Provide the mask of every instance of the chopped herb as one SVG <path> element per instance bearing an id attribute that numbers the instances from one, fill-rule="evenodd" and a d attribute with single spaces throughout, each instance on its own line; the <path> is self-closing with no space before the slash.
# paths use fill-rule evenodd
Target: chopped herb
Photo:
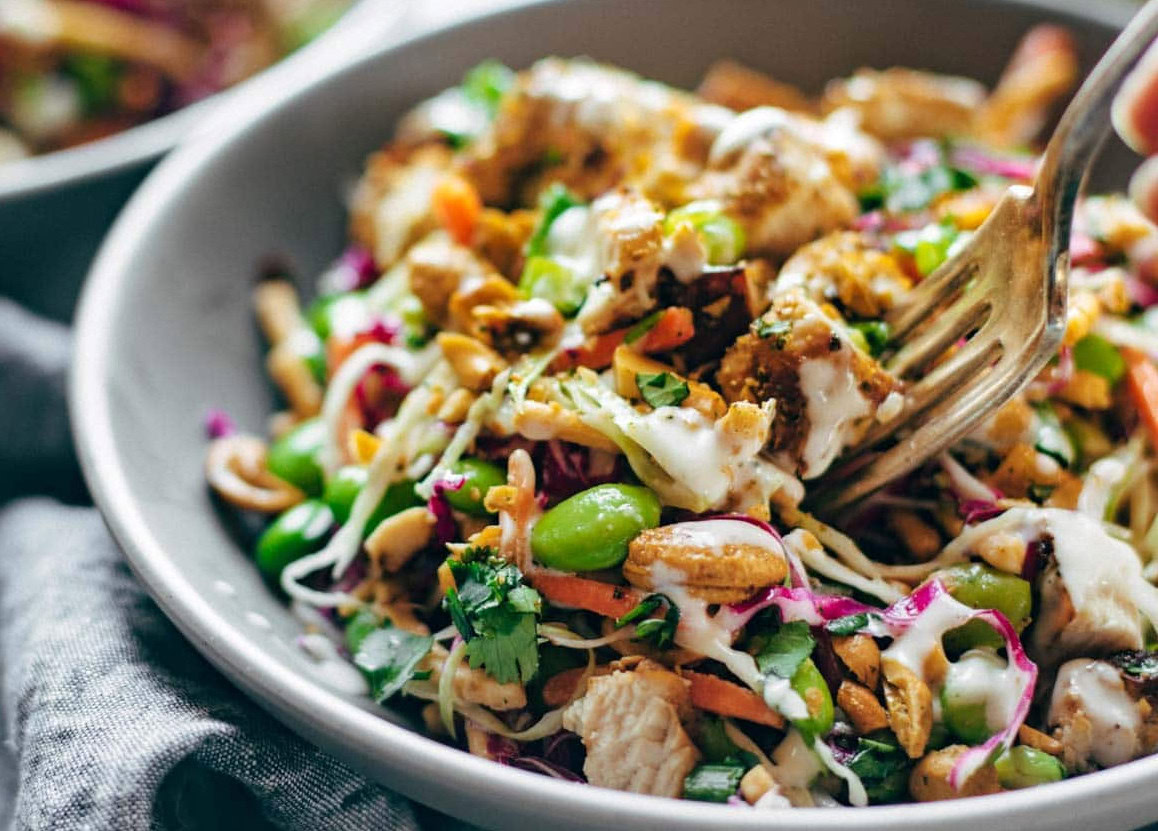
<path id="1" fill-rule="evenodd" d="M 853 330 L 860 333 L 864 340 L 867 352 L 874 358 L 878 357 L 886 350 L 890 337 L 890 330 L 888 324 L 882 320 L 872 320 L 850 324 Z"/>
<path id="2" fill-rule="evenodd" d="M 892 734 L 887 731 L 880 731 L 869 736 L 863 736 L 858 739 L 856 752 L 847 765 L 862 781 L 871 802 L 876 804 L 894 802 L 906 797 L 908 793 L 908 779 L 912 762 L 900 748 Z"/>
<path id="3" fill-rule="evenodd" d="M 947 218 L 938 223 L 932 223 L 920 229 L 900 232 L 894 238 L 894 243 L 897 248 L 911 255 L 920 275 L 926 276 L 932 273 L 964 244 L 970 236 L 963 233 Z"/>
<path id="4" fill-rule="evenodd" d="M 512 70 L 496 60 L 486 60 L 476 66 L 467 73 L 461 86 L 462 91 L 468 99 L 484 107 L 492 117 L 497 112 L 503 96 L 512 87 L 516 76 Z"/>
<path id="5" fill-rule="evenodd" d="M 107 109 L 115 103 L 119 84 L 123 74 L 124 65 L 115 59 L 107 56 L 89 53 L 74 53 L 65 56 L 61 63 L 61 70 L 75 81 L 85 114 L 91 115 L 99 113 Z"/>
<path id="6" fill-rule="evenodd" d="M 1150 679 L 1158 675 L 1158 653 L 1142 651 L 1127 651 L 1113 654 L 1110 660 L 1124 672 L 1130 675 L 1141 678 Z"/>
<path id="7" fill-rule="evenodd" d="M 860 613 L 849 615 L 827 622 L 824 628 L 830 633 L 839 636 L 845 636 L 855 634 L 867 626 L 869 619 L 868 613 Z"/>
<path id="8" fill-rule="evenodd" d="M 496 556 L 492 550 L 485 548 L 467 548 L 460 559 L 448 559 L 447 564 L 455 580 L 455 587 L 448 589 L 443 603 L 455 626 L 467 643 L 467 657 L 472 668 L 482 668 L 500 683 L 530 680 L 536 673 L 539 661 L 536 628 L 537 617 L 541 609 L 541 599 L 537 591 L 523 583 L 523 576 L 517 567 Z"/>
<path id="9" fill-rule="evenodd" d="M 557 182 L 545 189 L 539 198 L 539 207 L 542 213 L 539 222 L 526 244 L 524 253 L 529 257 L 548 255 L 547 237 L 551 226 L 558 217 L 571 208 L 583 205 L 564 185 Z"/>
<path id="10" fill-rule="evenodd" d="M 946 147 L 927 148 L 938 156 L 936 163 L 914 169 L 911 161 L 886 166 L 877 183 L 860 194 L 861 208 L 866 211 L 882 208 L 891 213 L 902 213 L 924 209 L 943 193 L 970 189 L 977 185 L 978 179 L 968 171 L 949 165 L 946 161 Z"/>
<path id="11" fill-rule="evenodd" d="M 795 621 L 783 624 L 765 640 L 756 660 L 760 672 L 765 675 L 773 674 L 783 678 L 792 678 L 800 666 L 811 654 L 815 645 L 815 640 L 810 633 L 808 623 L 801 621 Z"/>
<path id="12" fill-rule="evenodd" d="M 684 780 L 684 799 L 712 802 L 725 802 L 736 793 L 746 768 L 738 764 L 701 764 L 692 770 Z"/>
<path id="13" fill-rule="evenodd" d="M 387 620 L 381 626 L 361 635 L 359 647 L 354 653 L 354 663 L 363 673 L 370 685 L 372 698 L 381 704 L 401 689 L 406 682 L 417 676 L 416 667 L 429 652 L 433 644 L 433 637 L 419 635 L 397 628 Z M 347 640 L 351 633 L 347 628 Z"/>
<path id="14" fill-rule="evenodd" d="M 641 396 L 647 404 L 654 408 L 665 406 L 677 406 L 689 396 L 689 388 L 687 383 L 673 374 L 666 372 L 657 373 L 636 373 L 635 380 Z"/>
<path id="15" fill-rule="evenodd" d="M 657 324 L 662 315 L 662 311 L 656 311 L 634 324 L 627 332 L 625 336 L 625 342 L 629 344 L 633 343 L 641 338 Z"/>
<path id="16" fill-rule="evenodd" d="M 792 330 L 792 322 L 784 320 L 761 317 L 752 323 L 752 330 L 759 338 L 775 338 L 776 349 L 783 349 Z"/>
<path id="17" fill-rule="evenodd" d="M 637 621 L 635 639 L 649 641 L 659 648 L 663 648 L 673 642 L 680 618 L 679 608 L 662 594 L 652 594 L 645 598 L 638 605 L 616 620 L 614 625 L 617 629 Z M 654 618 L 650 616 L 665 604 L 667 608 L 663 618 Z"/>

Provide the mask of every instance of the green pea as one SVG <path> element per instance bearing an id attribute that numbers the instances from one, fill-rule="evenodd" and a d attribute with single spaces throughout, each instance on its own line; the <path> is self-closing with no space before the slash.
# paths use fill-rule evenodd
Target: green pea
<path id="1" fill-rule="evenodd" d="M 505 485 L 507 481 L 506 473 L 497 465 L 480 459 L 472 458 L 463 458 L 451 466 L 451 472 L 464 477 L 463 486 L 457 490 L 448 490 L 444 492 L 448 503 L 455 509 L 474 516 L 485 516 L 489 513 L 482 503 L 490 487 Z"/>
<path id="2" fill-rule="evenodd" d="M 296 560 L 321 548 L 328 537 L 334 522 L 334 516 L 329 506 L 318 500 L 306 500 L 284 512 L 265 530 L 258 540 L 255 550 L 255 560 L 260 571 L 269 578 L 276 580 L 285 567 Z"/>
<path id="3" fill-rule="evenodd" d="M 323 484 L 323 472 L 318 457 L 326 438 L 326 427 L 322 420 L 316 418 L 302 422 L 272 444 L 267 457 L 267 468 L 276 475 L 311 495 L 320 495 Z"/>
<path id="4" fill-rule="evenodd" d="M 794 720 L 793 725 L 806 736 L 812 738 L 826 735 L 834 726 L 834 707 L 830 691 L 824 678 L 811 658 L 806 658 L 800 665 L 790 680 L 790 686 L 807 703 L 810 714 L 809 718 Z"/>
<path id="5" fill-rule="evenodd" d="M 1029 582 L 1016 576 L 998 571 L 982 563 L 971 563 L 945 569 L 937 574 L 954 598 L 968 606 L 979 609 L 994 609 L 1003 613 L 1019 632 L 1029 623 L 1032 607 L 1032 594 Z M 945 634 L 944 643 L 946 650 L 953 654 L 959 654 L 968 649 L 984 646 L 1001 647 L 1004 641 L 993 628 L 983 621 L 975 620 Z"/>
<path id="6" fill-rule="evenodd" d="M 718 265 L 735 263 L 742 255 L 746 244 L 745 232 L 739 224 L 722 212 L 722 206 L 716 201 L 706 200 L 691 203 L 670 212 L 664 222 L 664 232 L 670 236 L 680 224 L 690 224 L 700 235 L 705 247 L 709 263 Z"/>
<path id="7" fill-rule="evenodd" d="M 367 468 L 355 465 L 341 467 L 327 481 L 322 499 L 332 510 L 337 524 L 343 524 L 348 521 L 353 504 L 367 479 Z M 367 522 L 362 533 L 367 537 L 382 520 L 403 510 L 423 504 L 415 492 L 413 480 L 404 480 L 390 485 L 379 504 Z"/>
<path id="8" fill-rule="evenodd" d="M 1018 789 L 1058 781 L 1064 778 L 1065 772 L 1061 763 L 1052 755 L 1028 746 L 1018 745 L 1003 753 L 994 763 L 1001 786 L 1007 789 Z"/>
<path id="9" fill-rule="evenodd" d="M 629 542 L 643 530 L 657 526 L 660 518 L 660 503 L 655 494 L 647 487 L 606 483 L 581 492 L 561 502 L 543 515 L 535 526 L 531 538 L 532 551 L 536 559 L 544 565 L 566 571 L 588 571 L 614 567 L 626 558 Z"/>

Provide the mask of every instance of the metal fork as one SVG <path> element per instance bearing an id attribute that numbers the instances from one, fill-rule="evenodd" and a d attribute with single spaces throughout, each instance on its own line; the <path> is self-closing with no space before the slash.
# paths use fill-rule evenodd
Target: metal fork
<path id="1" fill-rule="evenodd" d="M 884 364 L 897 377 L 909 382 L 901 414 L 877 426 L 823 479 L 809 501 L 827 514 L 847 507 L 929 460 L 968 434 L 1031 380 L 1058 351 L 1065 333 L 1069 261 L 1068 247 L 1075 202 L 1089 167 L 1109 130 L 1111 103 L 1127 74 L 1158 34 L 1158 0 L 1151 0 L 1127 25 L 1089 75 L 1066 110 L 1047 147 L 1034 186 L 1012 186 L 964 248 L 925 279 L 886 317 L 899 348 Z M 961 345 L 941 363 L 933 365 L 954 343 Z"/>

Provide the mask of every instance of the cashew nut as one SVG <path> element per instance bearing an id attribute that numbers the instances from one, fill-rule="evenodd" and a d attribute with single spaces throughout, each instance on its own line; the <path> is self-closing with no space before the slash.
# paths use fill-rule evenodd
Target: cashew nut
<path id="1" fill-rule="evenodd" d="M 266 466 L 266 444 L 258 437 L 238 434 L 213 440 L 207 450 L 205 465 L 207 481 L 219 496 L 236 507 L 267 513 L 279 513 L 302 501 L 306 497 L 299 489 L 270 472 Z"/>

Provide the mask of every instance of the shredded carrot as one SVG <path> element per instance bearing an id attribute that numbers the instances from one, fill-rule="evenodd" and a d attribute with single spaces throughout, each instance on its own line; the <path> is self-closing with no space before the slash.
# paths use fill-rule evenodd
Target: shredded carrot
<path id="1" fill-rule="evenodd" d="M 473 185 L 461 176 L 454 174 L 449 174 L 441 179 L 435 186 L 432 196 L 432 209 L 438 221 L 459 245 L 470 245 L 482 208 L 481 198 Z"/>
<path id="2" fill-rule="evenodd" d="M 1124 347 L 1121 351 L 1127 363 L 1126 379 L 1130 397 L 1148 431 L 1154 445 L 1158 447 L 1158 368 L 1148 356 L 1139 350 Z"/>
<path id="3" fill-rule="evenodd" d="M 553 604 L 590 611 L 611 618 L 622 617 L 644 600 L 645 595 L 634 588 L 612 585 L 571 575 L 540 572 L 531 576 L 532 585 Z"/>
<path id="4" fill-rule="evenodd" d="M 715 676 L 688 670 L 684 670 L 681 675 L 690 682 L 690 691 L 691 703 L 696 708 L 728 717 L 733 717 L 778 728 L 785 727 L 785 720 L 780 714 L 770 708 L 761 696 L 749 689 Z"/>

